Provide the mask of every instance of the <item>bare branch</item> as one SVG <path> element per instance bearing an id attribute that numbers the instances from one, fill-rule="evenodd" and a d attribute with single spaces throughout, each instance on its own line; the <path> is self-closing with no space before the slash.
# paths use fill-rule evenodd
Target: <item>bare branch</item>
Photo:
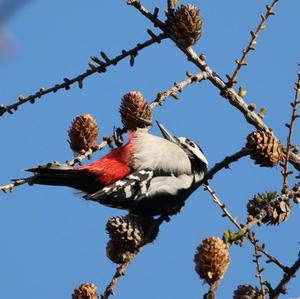
<path id="1" fill-rule="evenodd" d="M 242 148 L 241 150 L 229 156 L 225 157 L 222 161 L 217 163 L 211 168 L 209 170 L 206 174 L 204 178 L 201 182 L 201 183 L 206 181 L 212 179 L 215 174 L 223 168 L 228 169 L 230 164 L 237 161 L 241 158 L 246 156 L 249 155 L 250 151 L 250 150 L 246 148 Z"/>
<path id="2" fill-rule="evenodd" d="M 167 38 L 167 35 L 163 33 L 157 36 L 155 36 L 150 30 L 151 34 L 151 38 L 143 43 L 139 43 L 133 48 L 129 50 L 123 50 L 121 54 L 110 60 L 102 51 L 101 55 L 105 62 L 102 61 L 98 58 L 93 57 L 94 59 L 100 65 L 89 64 L 91 68 L 87 70 L 83 73 L 71 79 L 65 77 L 63 83 L 56 84 L 49 88 L 41 88 L 33 94 L 26 97 L 20 96 L 18 99 L 18 101 L 10 105 L 5 106 L 0 104 L 0 117 L 6 113 L 13 114 L 13 112 L 17 110 L 19 106 L 29 102 L 33 104 L 38 99 L 49 93 L 55 93 L 59 90 L 64 89 L 68 90 L 74 83 L 78 83 L 80 89 L 83 87 L 83 80 L 88 77 L 96 73 L 102 73 L 106 72 L 106 68 L 110 66 L 115 65 L 120 61 L 127 57 L 136 56 L 139 51 L 155 43 L 159 43 L 163 39 Z"/>
<path id="3" fill-rule="evenodd" d="M 235 61 L 237 65 L 236 69 L 234 71 L 232 77 L 228 76 L 229 81 L 228 81 L 227 85 L 230 89 L 233 85 L 237 83 L 237 79 L 239 72 L 242 67 L 247 65 L 246 61 L 247 57 L 250 52 L 255 50 L 255 46 L 257 42 L 258 37 L 262 30 L 266 28 L 266 22 L 269 17 L 273 15 L 275 15 L 274 10 L 273 10 L 276 4 L 279 0 L 273 0 L 271 6 L 266 5 L 266 13 L 261 15 L 261 21 L 258 26 L 254 33 L 253 31 L 250 32 L 251 36 L 251 39 L 246 49 L 243 50 L 243 54 L 241 58 L 241 59 Z"/>
<path id="4" fill-rule="evenodd" d="M 271 290 L 270 289 L 270 294 L 269 299 L 277 299 L 282 294 L 286 294 L 286 287 L 290 280 L 295 277 L 296 272 L 299 270 L 300 266 L 300 256 L 298 253 L 298 257 L 297 259 L 294 263 L 289 269 L 288 274 L 284 273 L 283 277 L 275 289 Z"/>
<path id="5" fill-rule="evenodd" d="M 275 257 L 269 254 L 266 250 L 264 244 L 261 247 L 258 243 L 256 246 L 258 251 L 262 253 L 268 258 L 267 263 L 273 262 L 271 263 L 273 263 L 279 267 L 286 273 L 288 273 L 288 269 L 290 269 L 282 263 Z"/>
<path id="6" fill-rule="evenodd" d="M 167 97 L 172 96 L 176 98 L 177 96 L 177 92 L 180 92 L 187 86 L 194 83 L 200 82 L 208 77 L 208 75 L 205 71 L 195 75 L 189 74 L 188 78 L 180 82 L 174 83 L 173 87 L 163 92 L 159 93 L 158 94 L 155 100 L 150 104 L 150 108 L 153 109 L 157 107 L 159 105 L 161 106 L 164 101 L 165 101 Z"/>
<path id="7" fill-rule="evenodd" d="M 296 83 L 294 84 L 296 85 L 295 90 L 295 96 L 294 101 L 295 102 L 291 103 L 292 109 L 292 113 L 290 123 L 285 125 L 287 126 L 289 130 L 287 140 L 286 152 L 286 156 L 284 164 L 283 175 L 283 187 L 282 192 L 285 193 L 288 191 L 288 177 L 289 173 L 288 168 L 288 164 L 290 153 L 290 152 L 292 145 L 292 136 L 294 128 L 295 122 L 295 121 L 299 116 L 297 113 L 297 109 L 300 102 L 299 100 L 300 88 L 300 73 L 298 73 L 298 79 Z"/>
<path id="8" fill-rule="evenodd" d="M 240 229 L 241 231 L 242 227 L 238 222 L 234 216 L 226 209 L 225 204 L 222 203 L 217 196 L 214 190 L 207 184 L 204 187 L 204 189 L 208 191 L 212 197 L 214 202 L 221 208 L 224 213 L 225 216 L 229 218 L 232 223 L 239 229 Z"/>
<path id="9" fill-rule="evenodd" d="M 263 209 L 260 214 L 251 221 L 244 225 L 239 223 L 236 219 L 225 206 L 225 205 L 218 197 L 213 189 L 207 184 L 205 184 L 205 189 L 209 192 L 212 197 L 214 202 L 221 208 L 224 214 L 223 215 L 229 219 L 239 230 L 238 232 L 233 234 L 235 237 L 239 237 L 241 240 L 243 237 L 247 237 L 251 243 L 255 246 L 258 251 L 262 253 L 268 258 L 268 262 L 272 262 L 279 267 L 286 273 L 289 273 L 290 269 L 279 261 L 278 259 L 268 253 L 265 249 L 265 245 L 259 245 L 258 242 L 251 231 L 250 228 L 260 223 L 263 218 L 267 215 L 267 212 Z M 300 190 L 300 184 L 296 184 L 293 189 L 288 191 L 288 192 L 285 196 L 291 197 L 295 196 L 299 196 Z M 278 198 L 273 199 L 278 201 Z M 231 240 L 234 241 L 236 240 Z"/>
<path id="10" fill-rule="evenodd" d="M 265 296 L 264 281 L 262 275 L 263 270 L 264 270 L 260 265 L 260 259 L 261 255 L 259 253 L 258 246 L 259 248 L 258 241 L 254 232 L 251 233 L 250 233 L 252 241 L 253 247 L 254 245 L 254 253 L 253 255 L 255 259 L 254 261 L 256 265 L 256 273 L 257 271 L 256 277 L 257 277 L 259 281 L 262 298 L 263 299 L 267 298 Z"/>
<path id="11" fill-rule="evenodd" d="M 106 299 L 110 297 L 108 296 L 114 295 L 114 291 L 117 284 L 120 278 L 125 275 L 125 271 L 130 263 L 132 261 L 130 260 L 122 264 L 117 268 L 115 273 L 111 281 L 108 285 L 105 291 L 101 296 L 101 299 Z"/>
<path id="12" fill-rule="evenodd" d="M 261 130 L 269 131 L 278 139 L 275 135 L 270 129 L 257 114 L 253 111 L 249 107 L 241 96 L 232 88 L 228 88 L 227 85 L 221 77 L 208 66 L 203 58 L 204 55 L 197 55 L 192 47 L 184 48 L 177 44 L 177 47 L 183 51 L 189 60 L 203 71 L 210 75 L 207 78 L 211 83 L 219 89 L 221 94 L 223 98 L 227 99 L 229 103 L 242 112 L 247 122 L 255 127 L 256 129 Z M 155 16 L 148 11 L 141 3 L 139 0 L 128 0 L 127 3 L 133 6 L 137 9 L 146 17 L 153 22 L 154 26 L 158 27 L 167 34 L 169 34 L 167 26 Z M 292 163 L 295 168 L 300 171 L 300 155 L 295 153 L 291 152 L 289 156 L 289 162 Z M 176 43 L 176 40 L 170 34 L 170 38 Z"/>

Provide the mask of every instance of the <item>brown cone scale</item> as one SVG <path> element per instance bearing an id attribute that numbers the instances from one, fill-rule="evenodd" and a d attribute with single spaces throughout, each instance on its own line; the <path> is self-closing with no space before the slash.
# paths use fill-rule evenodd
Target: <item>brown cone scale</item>
<path id="1" fill-rule="evenodd" d="M 223 277 L 229 265 L 230 261 L 230 257 L 229 252 L 227 246 L 223 241 L 223 240 L 217 237 L 211 237 L 202 241 L 202 242 L 197 248 L 196 253 L 194 257 L 195 266 L 195 270 L 202 279 L 212 287 L 212 289 L 216 288 L 219 282 Z"/>
<path id="2" fill-rule="evenodd" d="M 266 216 L 262 219 L 262 223 L 267 224 L 273 225 L 277 225 L 289 219 L 291 212 L 291 207 L 288 198 L 283 195 L 278 198 L 276 192 L 269 192 L 267 193 L 259 193 L 250 200 L 247 205 L 248 216 L 249 220 L 256 217 L 260 214 L 262 210 L 265 210 Z"/>
<path id="3" fill-rule="evenodd" d="M 145 128 L 151 125 L 152 119 L 152 114 L 151 110 L 146 101 L 142 93 L 137 91 L 132 91 L 125 94 L 122 99 L 120 109 L 121 118 L 125 128 L 132 131 L 136 130 L 138 128 Z"/>
<path id="4" fill-rule="evenodd" d="M 114 263 L 118 264 L 122 264 L 126 262 L 130 262 L 133 258 L 139 251 L 140 250 L 134 250 L 130 251 L 127 249 L 122 247 L 119 242 L 118 242 L 114 240 L 109 240 L 108 244 L 107 242 L 106 251 L 107 257 Z"/>
<path id="5" fill-rule="evenodd" d="M 84 283 L 74 290 L 74 292 L 72 295 L 72 299 L 99 299 L 99 297 L 97 294 L 97 288 L 94 284 L 90 283 Z"/>
<path id="6" fill-rule="evenodd" d="M 159 227 L 158 223 L 151 217 L 143 217 L 135 216 L 130 214 L 124 217 L 116 216 L 118 217 L 111 217 L 108 221 L 106 227 L 107 232 L 110 238 L 106 248 L 107 256 L 112 262 L 119 264 L 130 261 L 142 248 L 146 244 L 154 241 L 158 233 Z"/>
<path id="7" fill-rule="evenodd" d="M 255 164 L 258 164 L 263 167 L 272 167 L 284 160 L 284 155 L 283 148 L 280 142 L 275 138 L 271 132 L 263 131 L 257 131 L 248 135 L 247 139 L 246 148 L 251 150 L 250 156 L 255 162 Z"/>
<path id="8" fill-rule="evenodd" d="M 111 217 L 107 223 L 106 229 L 110 237 L 114 242 L 119 243 L 119 247 L 126 248 L 131 251 L 140 248 L 143 244 L 143 233 L 142 229 L 138 223 L 129 217 Z"/>
<path id="9" fill-rule="evenodd" d="M 195 5 L 191 4 L 187 4 L 185 5 L 181 5 L 173 14 L 169 16 L 167 24 L 168 24 L 170 32 L 179 45 L 180 45 L 184 48 L 194 45 L 201 36 L 202 30 L 202 20 L 199 9 Z"/>
<path id="10" fill-rule="evenodd" d="M 74 152 L 79 153 L 82 151 L 86 151 L 96 146 L 99 134 L 98 126 L 96 122 L 93 117 L 89 114 L 83 114 L 85 115 L 80 115 L 75 118 L 72 122 L 70 129 L 68 133 L 69 137 L 69 143 L 71 148 Z"/>
<path id="11" fill-rule="evenodd" d="M 259 291 L 257 287 L 254 287 L 248 284 L 243 284 L 245 285 L 239 285 L 235 291 L 234 292 L 233 299 L 263 299 L 263 297 L 261 296 Z"/>

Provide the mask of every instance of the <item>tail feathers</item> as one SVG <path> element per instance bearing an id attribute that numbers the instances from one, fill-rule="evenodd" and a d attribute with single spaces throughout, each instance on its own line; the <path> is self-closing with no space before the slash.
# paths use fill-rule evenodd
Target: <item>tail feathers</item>
<path id="1" fill-rule="evenodd" d="M 33 172 L 34 176 L 30 177 L 29 183 L 34 184 L 48 185 L 61 186 L 65 186 L 80 190 L 81 191 L 89 193 L 98 191 L 102 187 L 96 181 L 96 177 L 86 171 L 78 169 L 74 169 L 73 167 L 56 165 L 52 165 L 50 166 L 42 166 L 35 168 L 28 169 L 25 171 Z"/>

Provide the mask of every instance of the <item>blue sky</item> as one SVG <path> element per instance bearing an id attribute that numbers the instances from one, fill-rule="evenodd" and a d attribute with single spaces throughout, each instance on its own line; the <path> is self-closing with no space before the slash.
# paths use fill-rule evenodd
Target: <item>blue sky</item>
<path id="1" fill-rule="evenodd" d="M 21 298 L 31 299 L 70 298 L 73 289 L 83 282 L 94 282 L 101 293 L 113 275 L 116 266 L 106 258 L 105 249 L 107 239 L 105 225 L 109 217 L 125 213 L 82 200 L 67 188 L 36 186 L 22 186 L 10 194 L 0 194 L 0 291 L 1 297 L 11 299 Z M 7 20 L 4 29 L 11 42 L 10 52 L 0 54 L 0 103 L 9 104 L 16 101 L 18 96 L 31 94 L 41 87 L 48 87 L 61 82 L 64 77 L 72 77 L 86 70 L 89 57 L 103 51 L 110 57 L 118 55 L 122 49 L 128 49 L 148 38 L 147 29 L 159 32 L 152 24 L 124 1 L 30 1 Z M 76 87 L 45 96 L 33 105 L 27 104 L 19 108 L 15 115 L 6 115 L 1 118 L 0 185 L 6 184 L 11 178 L 27 176 L 23 169 L 54 160 L 64 161 L 73 158 L 67 143 L 67 131 L 73 118 L 79 114 L 90 113 L 97 119 L 102 137 L 110 134 L 114 125 L 121 126 L 118 110 L 122 94 L 132 90 L 140 90 L 150 102 L 160 92 L 171 87 L 175 81 L 184 80 L 186 71 L 198 71 L 170 41 L 166 40 L 140 52 L 132 69 L 128 59 L 111 68 L 104 74 L 97 74 L 86 80 L 82 91 Z M 221 218 L 221 212 L 201 187 L 189 199 L 183 212 L 161 227 L 160 233 L 155 243 L 145 247 L 116 287 L 116 298 L 200 298 L 207 290 L 194 271 L 193 257 L 196 248 L 202 239 L 211 236 L 221 236 L 225 230 L 234 228 L 227 218 Z M 249 57 L 248 66 L 241 71 L 238 82 L 248 90 L 246 101 L 268 109 L 265 121 L 285 143 L 287 130 L 283 125 L 289 120 L 291 111 L 289 104 L 293 99 L 299 53 L 300 4 L 298 0 L 279 1 L 275 16 L 268 21 L 267 28 L 259 38 L 256 51 Z M 244 146 L 246 137 L 253 129 L 238 111 L 229 104 L 208 81 L 185 88 L 178 101 L 169 98 L 164 106 L 156 109 L 154 116 L 175 134 L 196 140 L 204 150 L 211 166 Z M 194 48 L 197 52 L 206 54 L 208 64 L 222 77 L 233 72 L 235 59 L 239 58 L 250 37 L 249 31 L 255 29 L 268 1 L 210 1 L 194 1 L 200 9 L 204 18 L 203 36 Z M 227 207 L 242 223 L 246 221 L 246 203 L 255 193 L 269 190 L 281 190 L 282 179 L 279 167 L 271 169 L 258 168 L 248 157 L 218 173 L 211 184 Z M 266 242 L 267 250 L 290 266 L 296 258 L 299 250 L 298 228 L 300 224 L 299 209 L 294 206 L 291 218 L 279 227 L 255 227 L 260 242 Z M 247 243 L 242 248 L 234 246 L 230 249 L 232 262 L 219 289 L 219 298 L 231 298 L 236 285 L 244 283 L 258 284 L 255 276 L 255 264 L 251 263 L 253 250 L 251 244 Z M 264 278 L 276 286 L 283 274 L 275 265 L 265 265 Z M 299 280 L 297 276 L 289 285 L 290 294 L 281 298 L 300 297 Z M 164 18 L 165 1 L 155 1 L 160 8 L 160 17 Z M 294 132 L 294 143 L 299 144 L 299 125 Z M 154 1 L 146 0 L 142 3 L 152 11 Z M 102 157 L 103 153 L 96 153 L 94 158 Z M 159 134 L 156 127 L 152 133 Z M 290 185 L 296 181 L 291 177 Z"/>

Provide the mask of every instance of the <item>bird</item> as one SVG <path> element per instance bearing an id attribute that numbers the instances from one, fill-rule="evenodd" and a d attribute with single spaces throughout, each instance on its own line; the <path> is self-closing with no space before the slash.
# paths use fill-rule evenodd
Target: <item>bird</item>
<path id="1" fill-rule="evenodd" d="M 163 136 L 161 137 L 152 134 L 146 129 L 138 129 L 129 133 L 128 143 L 120 147 L 113 149 L 107 154 L 98 160 L 87 165 L 73 166 L 67 166 L 59 164 L 44 165 L 26 170 L 34 174 L 25 180 L 30 184 L 66 186 L 85 192 L 84 199 L 94 201 L 109 207 L 127 210 L 129 213 L 142 216 L 154 216 L 166 214 L 182 205 L 191 194 L 201 183 L 208 169 L 208 162 L 201 148 L 193 141 L 185 137 L 176 137 L 159 122 L 156 122 Z"/>

